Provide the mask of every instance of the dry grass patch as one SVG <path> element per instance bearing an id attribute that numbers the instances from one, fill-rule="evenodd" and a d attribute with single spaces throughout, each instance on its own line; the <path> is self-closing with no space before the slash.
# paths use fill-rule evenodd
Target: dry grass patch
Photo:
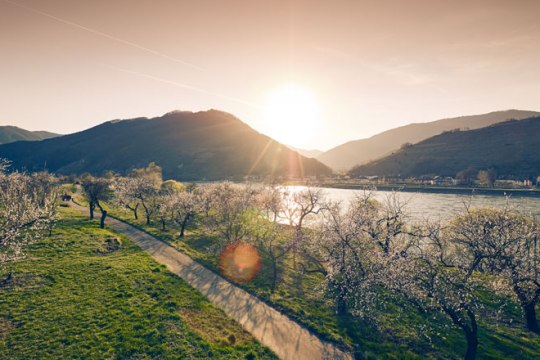
<path id="1" fill-rule="evenodd" d="M 11 291 L 27 291 L 38 290 L 44 286 L 48 285 L 52 282 L 52 278 L 44 276 L 32 274 L 20 273 L 14 273 L 9 276 L 5 276 L 3 280 L 0 283 L 0 288 L 2 288 Z"/>
<path id="2" fill-rule="evenodd" d="M 96 253 L 101 254 L 106 254 L 120 250 L 122 246 L 122 242 L 119 238 L 115 237 L 107 237 L 98 249 L 95 250 Z"/>

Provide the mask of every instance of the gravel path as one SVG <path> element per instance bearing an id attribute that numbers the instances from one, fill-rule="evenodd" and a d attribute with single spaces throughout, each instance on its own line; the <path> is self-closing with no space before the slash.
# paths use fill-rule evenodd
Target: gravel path
<path id="1" fill-rule="evenodd" d="M 153 257 L 158 262 L 166 265 L 169 270 L 179 276 L 204 295 L 213 303 L 222 309 L 230 317 L 234 319 L 263 344 L 267 346 L 278 355 L 281 359 L 292 360 L 304 359 L 308 360 L 329 359 L 353 359 L 351 354 L 343 352 L 334 345 L 323 341 L 287 317 L 250 294 L 227 281 L 169 245 L 146 233 L 130 225 L 113 218 L 108 217 L 106 221 L 107 226 L 125 235 Z M 73 207 L 87 214 L 89 209 L 72 203 Z M 102 214 L 95 212 L 98 218 Z"/>

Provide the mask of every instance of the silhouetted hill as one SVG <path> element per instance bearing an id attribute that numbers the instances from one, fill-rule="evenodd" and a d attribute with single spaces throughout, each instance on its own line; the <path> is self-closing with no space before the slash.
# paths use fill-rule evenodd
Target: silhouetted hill
<path id="1" fill-rule="evenodd" d="M 433 137 L 416 144 L 404 147 L 391 155 L 364 165 L 353 168 L 349 173 L 353 176 L 368 175 L 414 177 L 425 175 L 455 176 L 458 172 L 470 166 L 480 169 L 495 168 L 499 176 L 535 177 L 540 176 L 540 117 L 509 121 L 474 130 L 464 131 L 450 131 Z"/>
<path id="2" fill-rule="evenodd" d="M 0 126 L 0 144 L 5 144 L 18 141 L 33 141 L 56 137 L 60 135 L 44 131 L 30 131 L 14 126 Z"/>
<path id="3" fill-rule="evenodd" d="M 330 169 L 316 160 L 306 158 L 291 150 L 268 137 L 257 132 L 230 114 L 214 110 L 203 112 L 173 112 L 157 118 L 150 119 L 144 118 L 110 121 L 81 132 L 38 142 L 14 143 L 0 146 L 0 156 L 12 160 L 14 167 L 32 171 L 41 170 L 45 167 L 51 171 L 64 174 L 80 174 L 86 171 L 98 175 L 110 170 L 124 174 L 133 168 L 146 166 L 150 162 L 154 161 L 163 168 L 164 177 L 185 180 L 240 178 L 246 175 L 263 176 L 281 176 L 322 175 L 331 173 Z"/>
<path id="4" fill-rule="evenodd" d="M 510 119 L 522 119 L 540 115 L 540 112 L 516 110 L 508 110 L 489 113 L 487 114 L 444 119 L 425 123 L 415 123 L 389 130 L 381 133 L 369 138 L 348 142 L 329 150 L 316 158 L 333 169 L 349 169 L 356 165 L 360 165 L 379 158 L 389 154 L 393 151 L 399 149 L 404 143 L 413 143 L 413 144 L 446 131 L 457 129 L 475 129 L 484 127 Z"/>

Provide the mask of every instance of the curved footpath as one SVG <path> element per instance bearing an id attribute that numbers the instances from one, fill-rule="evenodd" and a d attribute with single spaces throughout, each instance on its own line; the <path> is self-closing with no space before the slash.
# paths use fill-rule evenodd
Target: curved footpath
<path id="1" fill-rule="evenodd" d="M 352 355 L 339 349 L 334 345 L 323 341 L 298 324 L 260 300 L 222 278 L 166 243 L 124 222 L 108 217 L 107 226 L 125 235 L 149 254 L 158 262 L 167 266 L 170 271 L 179 276 L 209 299 L 213 303 L 222 309 L 230 317 L 234 319 L 263 344 L 271 349 L 282 359 L 292 360 L 304 359 L 308 360 L 329 359 L 353 359 Z M 85 207 L 72 203 L 72 207 L 84 213 L 88 211 Z"/>

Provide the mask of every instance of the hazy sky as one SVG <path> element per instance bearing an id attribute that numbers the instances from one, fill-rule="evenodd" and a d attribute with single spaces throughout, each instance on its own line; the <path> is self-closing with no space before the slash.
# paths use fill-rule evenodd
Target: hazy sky
<path id="1" fill-rule="evenodd" d="M 9 124 L 32 130 L 46 130 L 63 133 L 78 131 L 111 119 L 161 115 L 174 109 L 198 111 L 213 108 L 231 112 L 256 129 L 283 141 L 292 139 L 285 135 L 286 126 L 269 124 L 264 105 L 276 90 L 292 82 L 310 93 L 321 117 L 316 133 L 298 138 L 293 145 L 324 150 L 347 141 L 366 137 L 398 125 L 513 108 L 540 111 L 540 0 L 447 0 L 342 1 L 216 0 L 167 1 L 115 0 L 0 0 L 0 124 Z"/>

